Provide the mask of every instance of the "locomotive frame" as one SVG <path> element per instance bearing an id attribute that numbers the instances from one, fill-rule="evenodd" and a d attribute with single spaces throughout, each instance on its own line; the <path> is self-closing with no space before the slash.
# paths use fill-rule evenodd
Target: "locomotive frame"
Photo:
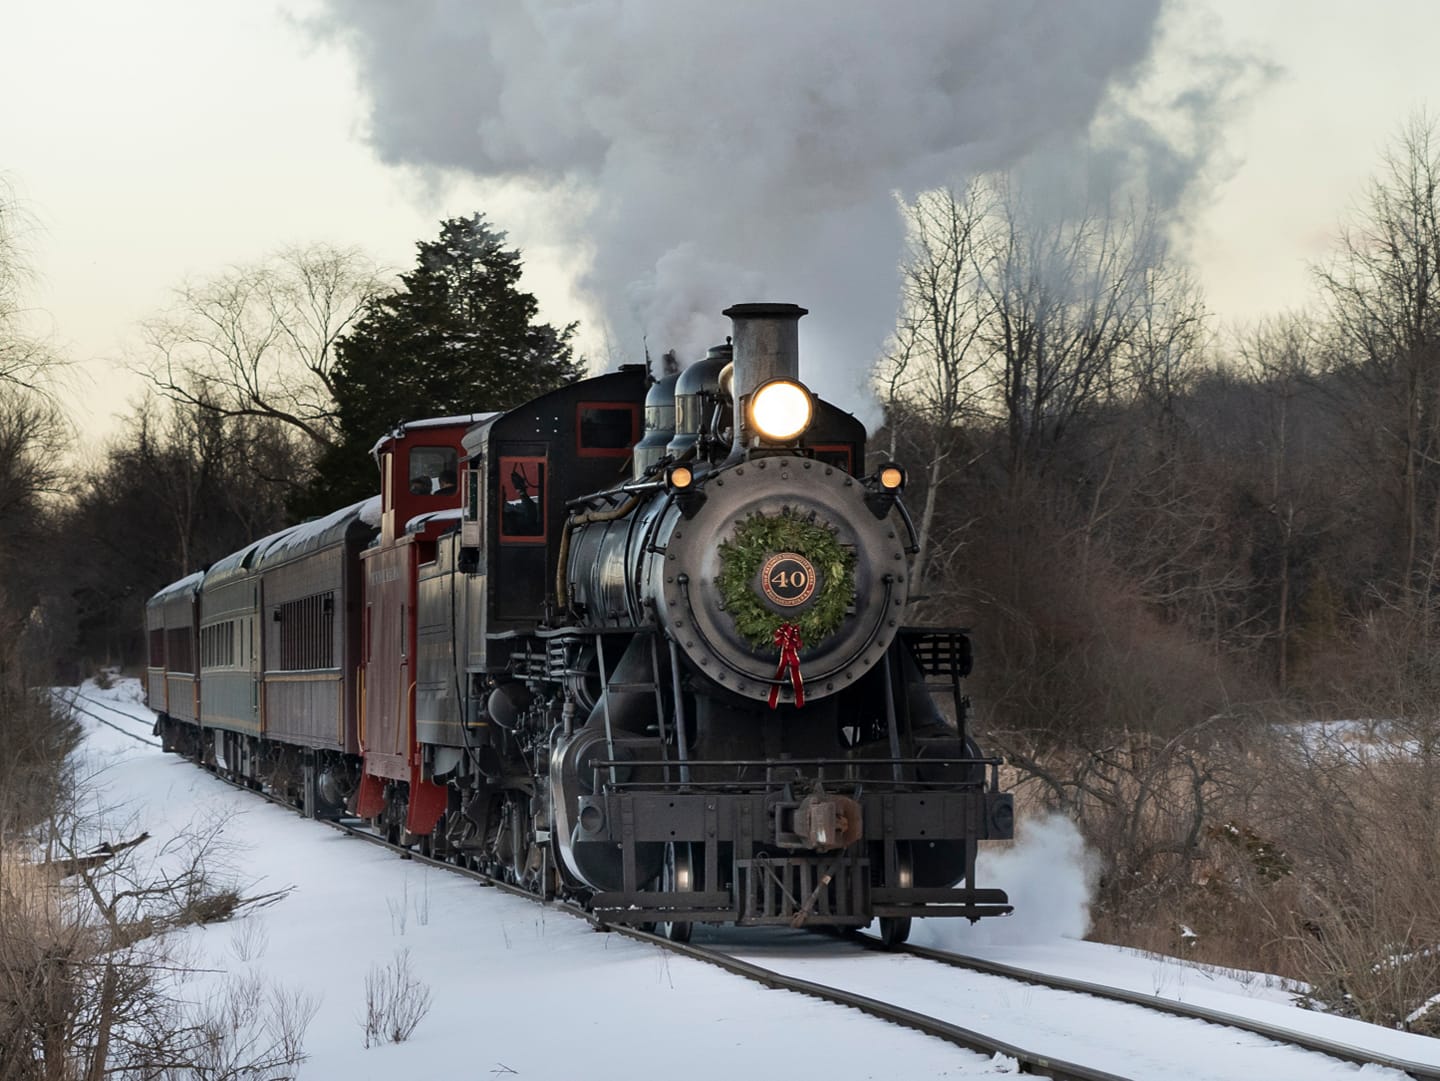
<path id="1" fill-rule="evenodd" d="M 638 365 L 574 383 L 510 411 L 404 423 L 375 443 L 382 495 L 263 539 L 158 592 L 146 606 L 151 654 L 146 687 L 165 746 L 242 780 L 282 792 L 310 816 L 359 815 L 388 835 L 549 895 L 581 895 L 606 922 L 654 925 L 681 939 L 695 922 L 860 927 L 878 916 L 886 942 L 903 941 L 912 916 L 986 917 L 1011 911 L 1004 891 L 975 885 L 978 842 L 1013 836 L 1013 802 L 999 787 L 998 760 L 984 757 L 969 736 L 962 681 L 972 668 L 969 637 L 957 627 L 905 627 L 907 548 L 914 548 L 898 466 L 857 477 L 850 467 L 865 460 L 864 427 L 799 384 L 795 324 L 805 311 L 790 304 L 731 307 L 735 338 L 677 375 L 654 383 Z M 818 567 L 795 540 L 763 554 L 808 580 L 793 591 L 756 581 L 752 607 L 776 629 L 773 649 L 746 639 L 715 585 L 748 521 L 799 521 L 792 535 L 827 538 Z M 752 413 L 762 387 L 781 383 L 812 411 L 799 435 L 773 439 Z M 805 643 L 796 629 L 822 594 L 834 610 Z"/>

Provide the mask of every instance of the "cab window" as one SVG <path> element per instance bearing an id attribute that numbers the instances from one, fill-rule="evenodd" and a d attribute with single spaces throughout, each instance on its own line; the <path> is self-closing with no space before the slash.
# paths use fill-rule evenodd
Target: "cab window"
<path id="1" fill-rule="evenodd" d="M 420 495 L 453 495 L 458 489 L 457 453 L 454 448 L 441 446 L 429 447 L 421 446 L 410 449 L 408 486 L 410 493 Z"/>
<path id="2" fill-rule="evenodd" d="M 581 457 L 623 457 L 629 454 L 638 439 L 638 407 L 630 403 L 585 402 L 577 406 L 577 451 Z"/>
<path id="3" fill-rule="evenodd" d="M 502 456 L 499 461 L 500 521 L 500 537 L 501 541 L 544 542 L 546 530 L 545 496 L 546 474 L 546 459 L 542 456 Z"/>

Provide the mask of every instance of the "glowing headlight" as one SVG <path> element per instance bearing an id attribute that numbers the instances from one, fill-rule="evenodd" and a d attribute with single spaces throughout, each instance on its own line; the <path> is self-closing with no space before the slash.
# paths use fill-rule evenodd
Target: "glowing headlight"
<path id="1" fill-rule="evenodd" d="M 748 409 L 751 426 L 764 438 L 774 441 L 787 441 L 797 438 L 809 427 L 813 414 L 813 402 L 808 391 L 800 384 L 786 380 L 772 380 L 759 387 L 751 397 Z"/>

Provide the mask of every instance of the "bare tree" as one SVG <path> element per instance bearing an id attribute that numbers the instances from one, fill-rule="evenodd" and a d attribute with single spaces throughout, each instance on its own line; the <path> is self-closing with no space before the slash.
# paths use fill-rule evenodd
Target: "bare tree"
<path id="1" fill-rule="evenodd" d="M 1359 223 L 1342 231 L 1338 255 L 1316 271 L 1336 334 L 1336 351 L 1330 363 L 1330 372 L 1345 384 L 1354 410 L 1367 412 L 1380 477 L 1396 477 L 1394 485 L 1384 481 L 1379 493 L 1392 500 L 1392 528 L 1399 541 L 1399 589 L 1418 602 L 1432 586 L 1431 574 L 1440 545 L 1440 148 L 1434 118 L 1421 114 L 1409 121 L 1372 183 Z"/>
<path id="2" fill-rule="evenodd" d="M 977 401 L 985 389 L 975 380 L 985 361 L 976 341 L 988 313 L 983 293 L 978 287 L 974 238 L 987 209 L 988 190 L 977 180 L 961 191 L 940 189 L 924 192 L 901 207 L 907 225 L 907 244 L 902 270 L 901 302 L 895 335 L 875 374 L 887 410 L 892 458 L 904 447 L 926 464 L 925 499 L 918 526 L 919 548 L 911 571 L 918 588 L 922 588 L 931 559 L 936 509 L 943 484 L 956 472 L 962 424 L 978 417 Z"/>
<path id="3" fill-rule="evenodd" d="M 27 332 L 24 322 L 27 311 L 24 299 L 30 276 L 22 240 L 29 223 L 24 211 L 0 177 L 0 385 L 34 391 L 44 390 L 60 361 L 44 343 Z"/>
<path id="4" fill-rule="evenodd" d="M 220 416 L 272 418 L 296 429 L 321 446 L 331 446 L 336 436 L 333 375 L 336 341 L 360 319 L 385 289 L 380 271 L 361 251 L 316 244 L 305 248 L 288 248 L 253 266 L 240 267 L 210 279 L 177 288 L 174 308 L 145 327 L 150 354 L 141 371 L 163 395 L 180 405 Z"/>
<path id="5" fill-rule="evenodd" d="M 1273 591 L 1273 638 L 1275 645 L 1275 679 L 1282 693 L 1289 687 L 1291 646 L 1295 632 L 1292 594 L 1303 540 L 1320 526 L 1320 477 L 1314 469 L 1313 449 L 1305 446 L 1305 428 L 1298 413 L 1318 367 L 1317 344 L 1306 320 L 1298 314 L 1262 322 L 1238 342 L 1238 356 L 1250 374 L 1261 412 L 1252 438 L 1251 471 L 1239 465 L 1236 478 L 1242 485 L 1247 471 L 1253 479 L 1255 502 L 1263 508 L 1272 526 L 1270 543 L 1263 546 L 1263 554 L 1269 556 L 1269 580 L 1256 584 Z"/>
<path id="6" fill-rule="evenodd" d="M 51 658 L 37 655 L 34 646 L 44 638 L 36 633 L 34 614 L 44 580 L 55 572 L 47 561 L 35 559 L 35 552 L 51 539 L 49 499 L 63 488 L 62 456 L 67 443 L 68 427 L 51 391 L 60 360 L 28 332 L 23 296 L 29 277 L 21 241 L 25 224 L 23 213 L 0 180 L 0 523 L 0 627 L 4 633 L 4 647 L 0 651 L 0 680 L 22 689 L 27 678 L 40 678 Z M 0 702 L 0 721 L 12 705 Z M 0 758 L 11 752 L 0 746 Z M 17 714 L 27 712 L 17 703 Z"/>
<path id="7" fill-rule="evenodd" d="M 168 929 L 226 920 L 239 910 L 276 902 L 286 891 L 248 897 L 224 880 L 221 826 L 202 826 L 166 842 L 148 860 L 139 854 L 158 843 L 143 834 L 125 842 L 97 844 L 104 820 L 63 813 L 52 820 L 42 846 L 50 858 L 37 863 L 14 849 L 0 849 L 0 1078 L 4 1081 L 100 1081 L 107 1078 L 188 1080 L 198 1078 L 267 1081 L 288 1075 L 304 1057 L 303 1034 L 316 1005 L 298 992 L 270 991 L 252 976 L 232 978 L 199 1004 L 182 1004 L 178 984 L 193 972 L 164 934 Z"/>
<path id="8" fill-rule="evenodd" d="M 1158 311 L 1153 290 L 1156 269 L 1165 257 L 1159 219 L 1152 209 L 1118 208 L 1109 200 L 1082 202 L 1077 209 L 1042 208 L 1009 177 L 993 178 L 995 200 L 980 247 L 981 286 L 992 310 L 980 337 L 990 354 L 991 378 L 997 388 L 1007 439 L 1012 477 L 1020 477 L 1056 445 L 1079 416 L 1131 389 L 1123 361 L 1140 338 L 1146 315 Z"/>

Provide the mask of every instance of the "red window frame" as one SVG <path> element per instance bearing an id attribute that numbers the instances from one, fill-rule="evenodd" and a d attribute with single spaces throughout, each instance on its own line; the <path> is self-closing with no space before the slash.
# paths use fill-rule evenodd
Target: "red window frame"
<path id="1" fill-rule="evenodd" d="M 499 541 L 509 544 L 545 544 L 548 536 L 548 455 L 501 455 L 498 460 L 497 495 L 496 511 Z M 518 467 L 522 469 L 527 466 L 540 466 L 538 502 L 540 511 L 540 532 L 536 534 L 511 534 L 506 532 L 505 511 L 509 489 L 511 472 Z"/>
<path id="2" fill-rule="evenodd" d="M 836 454 L 843 453 L 847 464 L 841 467 L 849 474 L 854 475 L 854 469 L 853 450 L 851 444 L 845 443 L 827 443 L 825 444 L 813 444 L 806 446 L 817 458 L 821 454 Z"/>

